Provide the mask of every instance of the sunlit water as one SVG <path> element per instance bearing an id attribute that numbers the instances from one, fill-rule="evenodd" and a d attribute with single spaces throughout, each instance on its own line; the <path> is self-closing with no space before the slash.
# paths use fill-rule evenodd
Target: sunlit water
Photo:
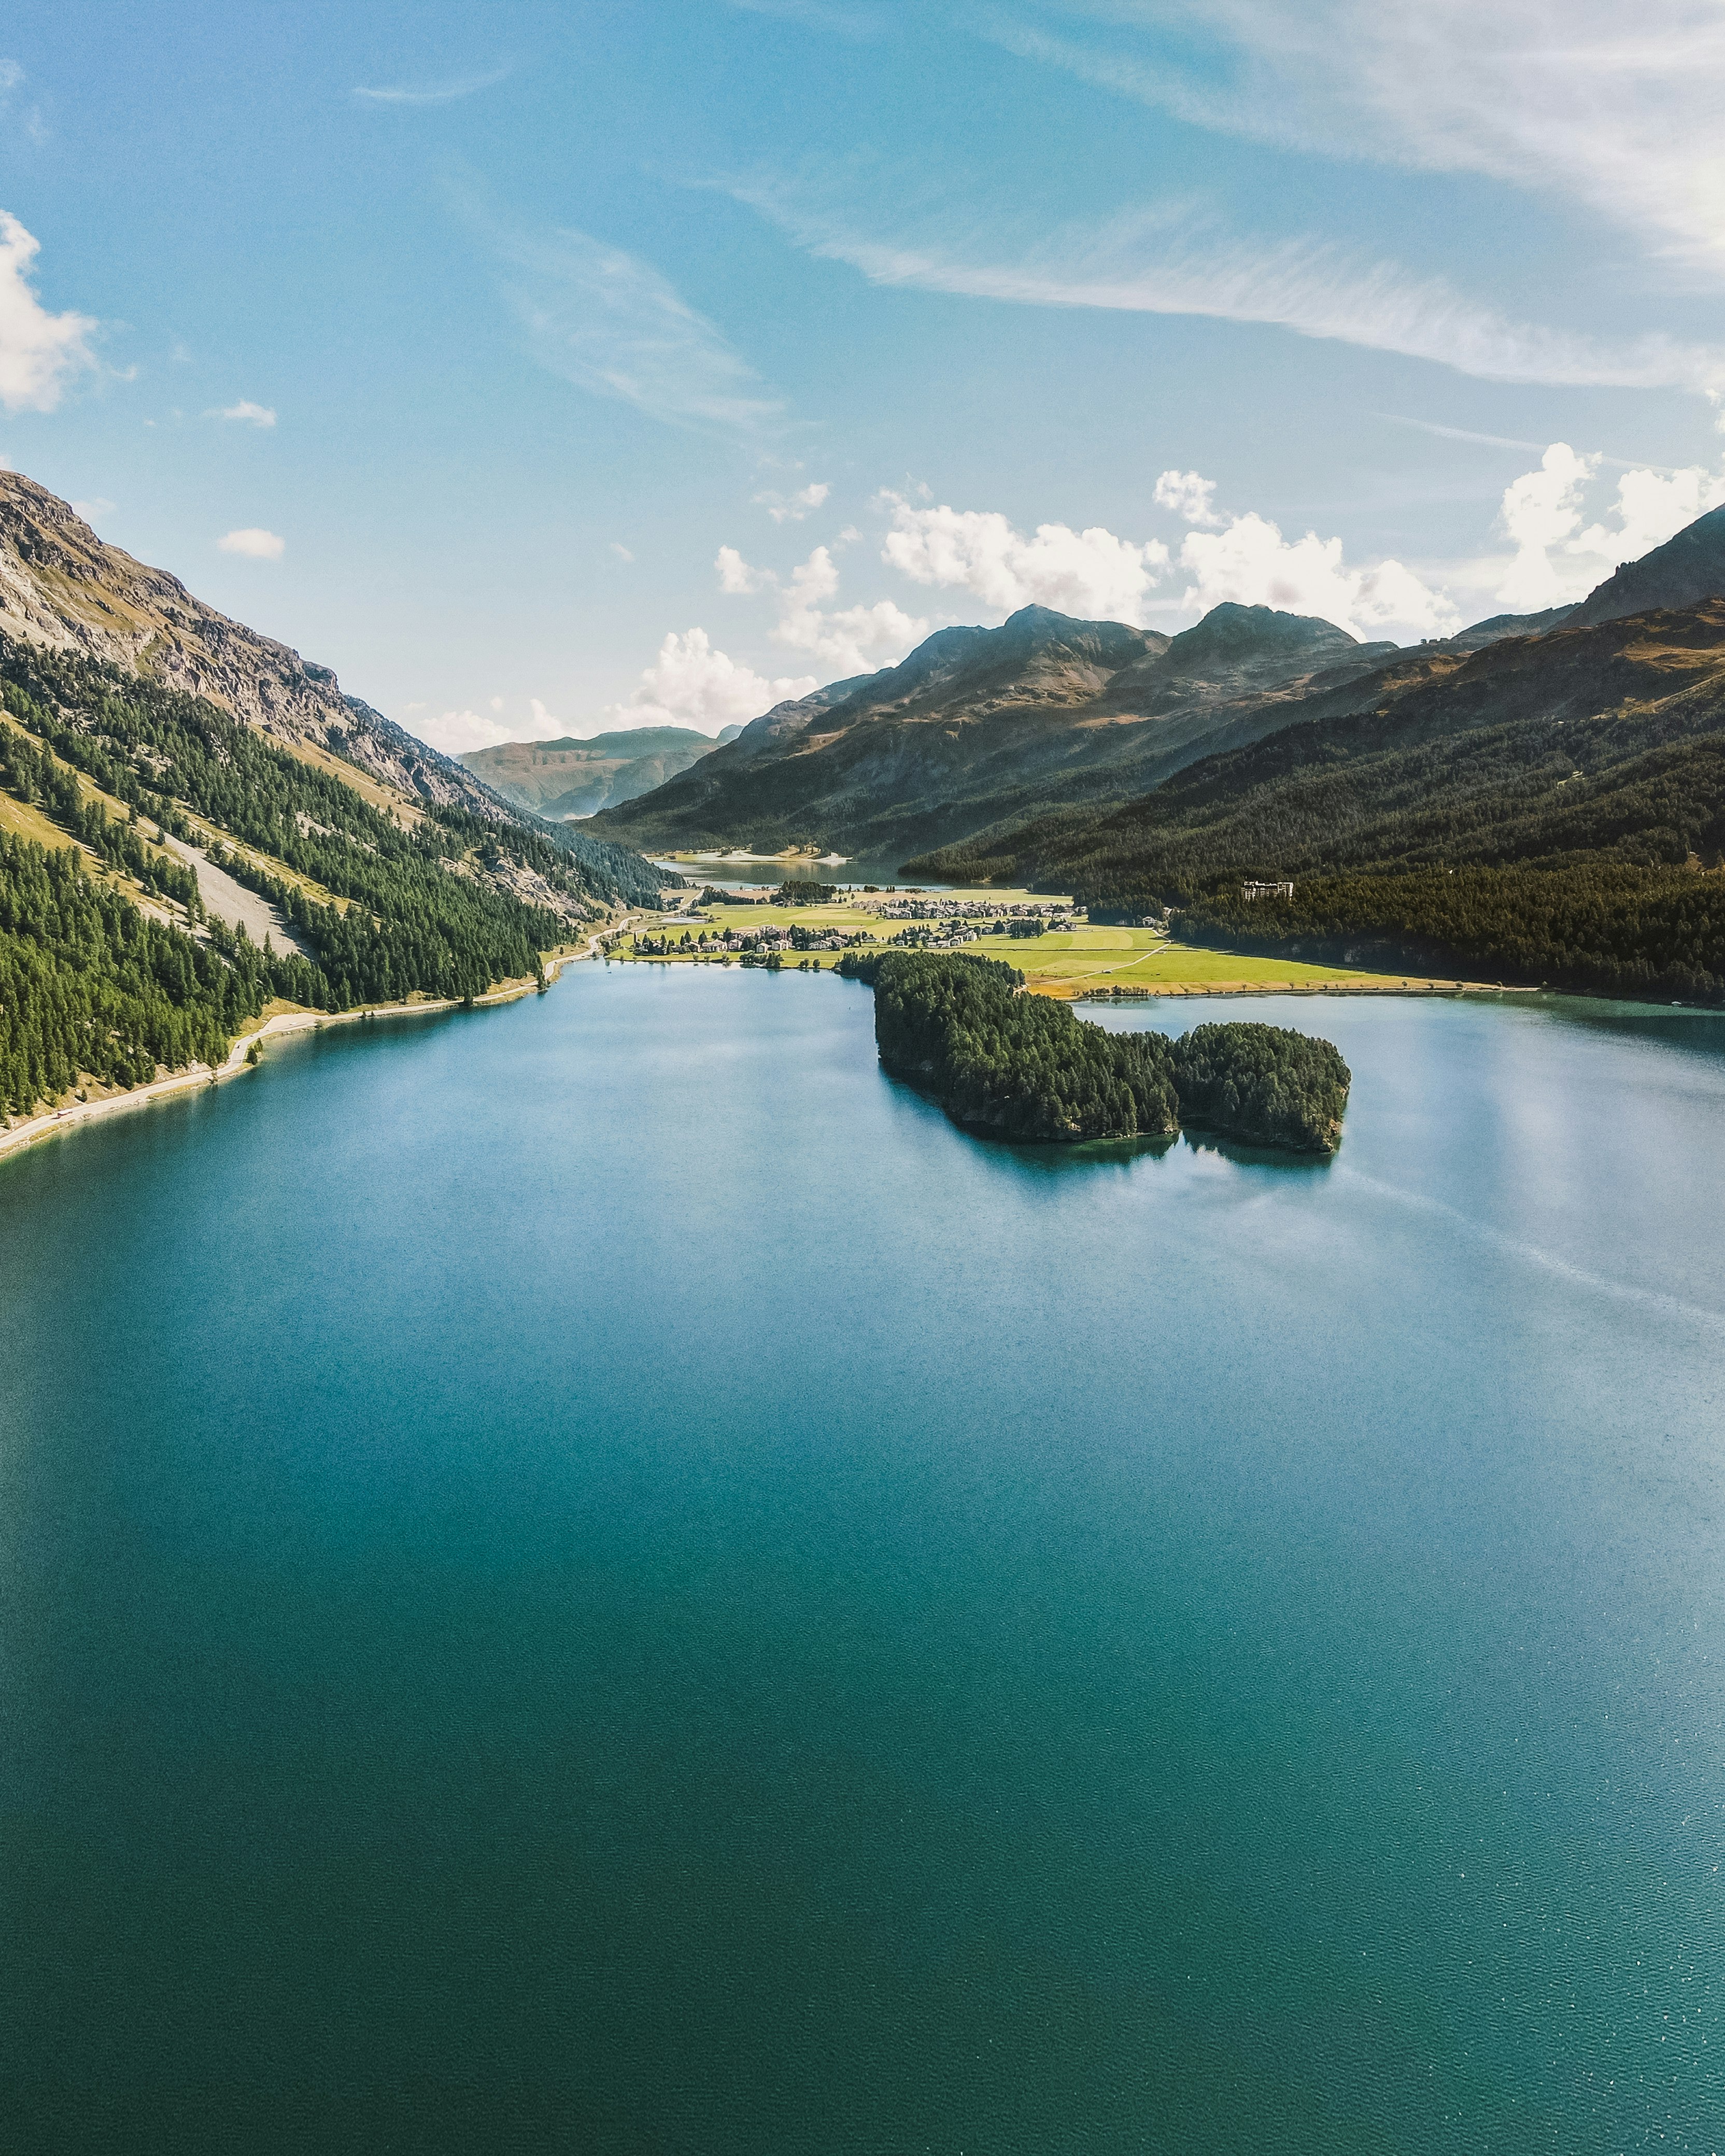
<path id="1" fill-rule="evenodd" d="M 1356 1072 L 1344 1148 L 1328 1167 L 1173 1150 L 1017 1152 L 970 1140 L 875 1065 L 869 993 L 828 976 L 581 968 L 543 999 L 414 1025 L 353 1027 L 281 1048 L 244 1081 L 69 1137 L 0 1168 L 0 2147 L 11 2151 L 999 2152 L 1421 2152 L 1725 2148 L 1721 1984 L 1725 1848 L 1725 1021 L 1556 1005 L 1323 1000 L 1132 1011 L 1121 1026 L 1255 1014 L 1327 1032 Z"/>

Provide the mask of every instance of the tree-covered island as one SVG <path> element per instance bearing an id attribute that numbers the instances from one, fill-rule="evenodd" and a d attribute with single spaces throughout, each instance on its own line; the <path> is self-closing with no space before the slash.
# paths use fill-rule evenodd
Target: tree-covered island
<path id="1" fill-rule="evenodd" d="M 1204 1024 L 1176 1042 L 1153 1033 L 1112 1034 L 1048 998 L 1023 994 L 1024 975 L 1002 961 L 891 952 L 845 955 L 837 970 L 875 988 L 876 1042 L 884 1068 L 929 1092 L 956 1122 L 1022 1142 L 1174 1136 L 1183 1123 L 1255 1145 L 1327 1154 L 1338 1144 L 1351 1074 L 1333 1045 L 1280 1029 L 1250 1023 Z"/>

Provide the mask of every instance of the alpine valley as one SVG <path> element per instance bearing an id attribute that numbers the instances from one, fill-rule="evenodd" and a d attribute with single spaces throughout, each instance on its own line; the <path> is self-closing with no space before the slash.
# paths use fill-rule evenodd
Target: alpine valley
<path id="1" fill-rule="evenodd" d="M 1070 892 L 1098 919 L 1172 916 L 1186 940 L 1309 959 L 1408 968 L 1613 994 L 1725 999 L 1725 514 L 1718 509 L 1614 575 L 1576 608 L 1489 619 L 1458 635 L 1407 649 L 1363 644 L 1322 621 L 1227 603 L 1178 637 L 1026 608 L 999 629 L 939 631 L 897 666 L 776 707 L 676 779 L 593 820 L 593 832 L 652 848 L 798 845 L 893 862 L 916 877 Z"/>

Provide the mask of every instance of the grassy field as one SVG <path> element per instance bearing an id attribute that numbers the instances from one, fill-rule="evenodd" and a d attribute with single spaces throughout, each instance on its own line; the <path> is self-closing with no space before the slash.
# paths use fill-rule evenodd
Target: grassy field
<path id="1" fill-rule="evenodd" d="M 1200 949 L 1171 942 L 1158 930 L 1082 925 L 1026 939 L 988 934 L 958 947 L 975 955 L 1001 959 L 1022 969 L 1032 990 L 1063 999 L 1118 987 L 1171 994 L 1357 988 L 1384 990 L 1454 986 L 1421 977 L 1389 975 Z M 643 935 L 670 935 L 680 953 L 669 963 L 692 963 L 680 952 L 685 926 L 691 937 L 798 923 L 813 931 L 834 929 L 848 937 L 866 931 L 871 948 L 883 948 L 904 922 L 880 920 L 878 910 L 886 899 L 848 896 L 824 906 L 716 906 L 699 910 L 698 926 L 668 921 L 643 927 Z M 1038 902 L 1031 893 L 991 891 L 940 894 L 957 900 L 980 899 L 1009 906 Z M 785 953 L 783 963 L 791 970 L 807 963 L 829 968 L 838 963 L 839 952 Z M 624 960 L 639 957 L 633 935 L 612 945 L 609 955 Z"/>

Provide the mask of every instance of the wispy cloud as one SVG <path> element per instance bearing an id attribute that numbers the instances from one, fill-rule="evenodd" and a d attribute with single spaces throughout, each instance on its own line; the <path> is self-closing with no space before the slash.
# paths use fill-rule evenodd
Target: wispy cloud
<path id="1" fill-rule="evenodd" d="M 73 377 L 96 363 L 89 341 L 98 326 L 95 320 L 71 311 L 54 314 L 43 306 L 31 283 L 32 268 L 40 244 L 13 214 L 0 209 L 0 406 L 9 411 L 52 411 Z"/>
<path id="2" fill-rule="evenodd" d="M 1123 215 L 1097 228 L 1066 228 L 1025 249 L 984 253 L 988 240 L 903 239 L 867 234 L 773 182 L 735 184 L 731 192 L 770 217 L 812 254 L 850 264 L 873 281 L 1031 305 L 1194 316 L 1278 326 L 1298 333 L 1433 362 L 1484 379 L 1557 385 L 1679 388 L 1717 397 L 1725 393 L 1725 349 L 1684 342 L 1656 331 L 1618 343 L 1512 319 L 1468 299 L 1440 278 L 1422 277 L 1391 261 L 1368 261 L 1334 244 L 1306 237 L 1261 242 L 1230 238 L 1188 210 L 1157 208 Z"/>
<path id="3" fill-rule="evenodd" d="M 880 17 L 871 11 L 836 4 L 831 0 L 727 0 L 727 4 L 737 11 L 792 22 L 861 41 L 881 34 L 886 26 Z"/>
<path id="4" fill-rule="evenodd" d="M 1721 157 L 1719 116 L 1725 100 L 1725 15 L 1694 0 L 1642 0 L 1630 12 L 1617 0 L 1422 0 L 1419 6 L 1350 0 L 1070 0 L 1060 10 L 1070 29 L 1089 19 L 1104 39 L 1051 34 L 1019 14 L 997 16 L 984 27 L 997 43 L 1199 125 L 1335 157 L 1481 174 L 1576 202 L 1641 238 L 1654 253 L 1717 281 L 1725 276 L 1725 157 Z"/>
<path id="5" fill-rule="evenodd" d="M 1440 439 L 1461 441 L 1482 445 L 1542 454 L 1546 444 L 1516 438 L 1508 438 L 1390 413 L 1379 413 L 1373 415 L 1387 423 L 1414 429 Z"/>
<path id="6" fill-rule="evenodd" d="M 801 521 L 824 505 L 832 490 L 829 483 L 817 482 L 807 485 L 788 496 L 775 490 L 762 490 L 751 497 L 752 504 L 764 508 L 774 524 Z"/>
<path id="7" fill-rule="evenodd" d="M 242 399 L 228 407 L 212 409 L 206 416 L 218 418 L 225 421 L 246 424 L 260 429 L 273 429 L 276 424 L 277 414 L 274 408 L 263 406 L 248 399 Z"/>
<path id="8" fill-rule="evenodd" d="M 1378 413 L 1373 415 L 1386 423 L 1414 429 L 1440 439 L 1543 454 L 1548 444 L 1519 438 L 1509 438 L 1390 413 Z M 1596 464 L 1627 471 L 1651 471 L 1669 475 L 1675 468 L 1648 465 L 1643 461 L 1622 458 L 1596 451 L 1593 459 Z"/>
<path id="9" fill-rule="evenodd" d="M 357 99 L 375 104 L 406 106 L 430 106 L 450 103 L 497 85 L 511 74 L 513 63 L 506 63 L 484 72 L 434 82 L 377 86 L 356 86 L 351 94 Z"/>
<path id="10" fill-rule="evenodd" d="M 542 367 L 588 393 L 626 403 L 660 422 L 685 428 L 762 436 L 782 425 L 785 410 L 711 321 L 685 303 L 669 280 L 641 259 L 575 228 L 532 235 L 510 226 L 470 187 L 455 191 L 459 209 L 507 269 L 505 294 L 525 333 L 528 350 Z"/>
<path id="11" fill-rule="evenodd" d="M 26 80 L 24 69 L 10 58 L 0 57 L 0 113 L 14 116 L 13 126 L 34 144 L 42 145 L 49 139 L 49 130 L 39 107 L 33 105 L 15 112 L 16 101 L 14 94 L 22 88 Z"/>

